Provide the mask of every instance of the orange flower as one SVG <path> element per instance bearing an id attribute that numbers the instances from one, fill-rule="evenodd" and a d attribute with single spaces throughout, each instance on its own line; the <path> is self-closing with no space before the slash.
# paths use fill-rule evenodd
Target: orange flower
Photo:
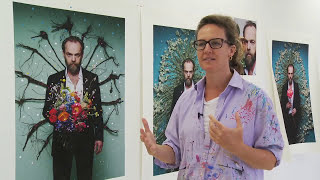
<path id="1" fill-rule="evenodd" d="M 59 114 L 58 118 L 59 120 L 64 122 L 65 121 L 69 118 L 69 113 L 65 112 L 63 112 Z"/>
<path id="2" fill-rule="evenodd" d="M 76 92 L 74 92 L 70 93 L 71 96 L 75 98 L 76 102 L 80 102 L 80 99 Z"/>

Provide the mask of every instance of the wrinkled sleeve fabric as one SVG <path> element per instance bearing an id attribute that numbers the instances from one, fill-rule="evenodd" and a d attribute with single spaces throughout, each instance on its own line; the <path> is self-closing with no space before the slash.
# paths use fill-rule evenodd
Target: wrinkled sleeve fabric
<path id="1" fill-rule="evenodd" d="M 279 166 L 281 158 L 284 145 L 283 139 L 280 131 L 280 127 L 277 116 L 274 109 L 273 104 L 271 100 L 266 94 L 265 92 L 261 90 L 259 96 L 258 94 L 257 103 L 257 107 L 255 123 L 254 138 L 255 138 L 254 147 L 255 148 L 268 150 L 272 152 L 276 158 L 276 162 L 275 166 Z"/>
<path id="2" fill-rule="evenodd" d="M 173 169 L 179 167 L 181 159 L 181 155 L 179 137 L 179 107 L 180 109 L 179 99 L 174 108 L 167 126 L 165 133 L 167 139 L 163 142 L 163 145 L 166 145 L 170 146 L 173 150 L 175 155 L 175 163 L 173 164 L 168 164 L 163 162 L 156 158 L 155 159 L 155 164 L 161 167 L 162 168 L 169 169 Z"/>

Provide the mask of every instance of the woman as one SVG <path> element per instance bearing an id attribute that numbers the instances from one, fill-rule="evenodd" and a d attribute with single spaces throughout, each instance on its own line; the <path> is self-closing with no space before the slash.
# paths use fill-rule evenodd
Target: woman
<path id="1" fill-rule="evenodd" d="M 263 90 L 242 79 L 239 74 L 243 71 L 240 61 L 241 57 L 241 46 L 238 35 L 236 23 L 229 17 L 217 15 L 211 15 L 203 18 L 197 28 L 195 46 L 200 66 L 206 73 L 205 77 L 201 80 L 191 89 L 184 92 L 179 99 L 173 111 L 166 130 L 166 141 L 161 145 L 157 145 L 155 139 L 148 126 L 147 121 L 143 119 L 144 129 L 140 129 L 141 138 L 150 154 L 156 158 L 156 164 L 163 168 L 174 168 L 179 167 L 178 179 L 263 179 L 263 169 L 270 170 L 279 164 L 283 147 L 283 142 L 277 118 L 270 99 Z"/>

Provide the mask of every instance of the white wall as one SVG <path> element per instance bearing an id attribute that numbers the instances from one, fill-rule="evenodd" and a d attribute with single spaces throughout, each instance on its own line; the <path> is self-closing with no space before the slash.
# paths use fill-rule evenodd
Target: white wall
<path id="1" fill-rule="evenodd" d="M 309 79 L 312 102 L 313 117 L 315 128 L 316 140 L 319 141 L 319 124 L 320 116 L 319 109 L 320 105 L 319 103 L 320 97 L 318 93 L 320 88 L 320 84 L 319 77 L 320 73 L 319 68 L 320 66 L 318 53 L 320 46 L 320 38 L 319 33 L 320 23 L 319 19 L 320 15 L 320 2 L 315 0 L 303 1 L 296 1 L 284 0 L 280 1 L 273 0 L 269 1 L 260 1 L 259 8 L 260 24 L 260 28 L 263 29 L 262 35 L 266 36 L 277 37 L 282 36 L 280 40 L 285 40 L 292 39 L 292 41 L 301 42 L 309 42 Z M 302 145 L 299 147 L 294 146 L 289 148 L 291 155 L 291 160 L 285 161 L 272 171 L 265 173 L 265 179 L 301 179 L 316 180 L 320 178 L 318 174 L 318 166 L 320 159 L 319 142 L 317 142 L 315 146 Z M 271 60 L 266 58 L 268 49 L 262 43 L 262 56 L 265 56 L 264 60 Z"/>
<path id="2" fill-rule="evenodd" d="M 142 22 L 128 22 L 136 25 L 132 31 L 136 32 L 130 40 L 135 41 L 149 42 L 150 37 L 143 33 L 149 30 L 143 30 L 153 23 L 184 28 L 195 28 L 200 18 L 208 14 L 218 13 L 240 18 L 256 20 L 258 25 L 258 41 L 257 68 L 258 75 L 254 78 L 246 78 L 265 89 L 269 95 L 273 97 L 272 72 L 264 67 L 270 67 L 270 50 L 267 42 L 273 37 L 284 37 L 276 40 L 285 40 L 289 39 L 300 42 L 309 42 L 310 51 L 309 56 L 310 87 L 312 102 L 313 115 L 315 126 L 316 140 L 320 140 L 319 136 L 320 112 L 320 96 L 318 92 L 320 88 L 320 60 L 317 53 L 320 46 L 320 37 L 319 33 L 320 27 L 320 3 L 316 0 L 303 1 L 283 0 L 268 0 L 263 1 L 249 0 L 238 1 L 234 0 L 200 0 L 196 1 L 188 0 L 161 0 L 122 0 L 121 3 L 110 0 L 92 0 L 90 1 L 82 1 L 77 10 L 100 14 L 112 4 L 118 4 L 118 8 L 124 8 L 139 16 L 139 10 L 134 9 L 135 4 L 140 9 Z M 0 111 L 1 115 L 0 138 L 1 147 L 0 154 L 0 179 L 15 179 L 15 130 L 14 82 L 14 66 L 12 0 L 1 0 L 0 5 L 1 20 L 0 35 L 0 52 L 1 56 L 0 77 L 3 84 L 0 93 Z M 265 179 L 319 179 L 317 175 L 318 165 L 320 161 L 320 151 L 318 143 L 294 146 L 286 149 L 286 157 L 280 166 L 265 174 Z M 140 97 L 144 106 L 137 105 L 135 109 L 142 116 L 152 117 L 152 109 L 150 103 L 150 80 L 144 79 L 145 84 L 141 87 L 137 87 L 137 91 L 143 90 L 145 97 Z M 76 0 L 61 0 L 57 1 L 41 0 L 20 0 L 24 2 L 34 4 L 45 4 L 50 7 L 67 8 L 70 4 L 76 7 Z M 143 156 L 143 161 L 151 165 L 140 165 L 140 159 L 132 164 L 141 169 L 139 173 L 127 172 L 127 179 L 139 179 L 140 175 L 152 170 L 151 157 Z M 140 123 L 139 115 L 132 113 L 127 115 L 127 118 L 133 117 L 125 127 L 134 127 L 138 130 L 131 131 L 130 135 L 137 136 L 132 139 L 139 139 L 138 129 L 136 125 Z M 125 56 L 133 62 L 139 63 L 143 69 L 143 63 L 146 59 L 141 60 L 140 56 L 141 48 L 134 48 L 133 57 Z M 129 156 L 140 157 L 139 150 L 134 147 L 134 154 L 127 154 Z M 142 44 L 142 55 L 149 55 L 144 51 L 151 50 Z M 143 155 L 147 154 L 143 148 Z M 142 74 L 141 79 L 147 75 Z M 131 5 L 121 7 L 125 4 Z M 175 177 L 170 177 L 169 179 L 175 179 Z M 147 179 L 148 175 L 143 177 Z M 159 177 L 156 179 L 165 179 Z M 140 35 L 140 27 L 142 27 Z"/>

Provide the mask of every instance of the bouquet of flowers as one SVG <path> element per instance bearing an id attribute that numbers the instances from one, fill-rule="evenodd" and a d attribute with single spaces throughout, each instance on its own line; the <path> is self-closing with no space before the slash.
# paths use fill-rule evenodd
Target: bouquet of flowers
<path id="1" fill-rule="evenodd" d="M 290 87 L 287 91 L 287 95 L 289 100 L 292 98 L 293 94 L 293 92 L 291 88 Z"/>
<path id="2" fill-rule="evenodd" d="M 61 132 L 80 132 L 84 131 L 84 129 L 89 127 L 88 120 L 88 116 L 93 115 L 90 113 L 90 109 L 94 109 L 96 107 L 92 106 L 92 100 L 88 98 L 88 93 L 85 94 L 82 101 L 76 92 L 72 92 L 66 87 L 62 86 L 60 90 L 56 93 L 57 100 L 52 108 L 49 112 L 49 119 L 51 123 L 55 125 L 55 130 Z"/>

